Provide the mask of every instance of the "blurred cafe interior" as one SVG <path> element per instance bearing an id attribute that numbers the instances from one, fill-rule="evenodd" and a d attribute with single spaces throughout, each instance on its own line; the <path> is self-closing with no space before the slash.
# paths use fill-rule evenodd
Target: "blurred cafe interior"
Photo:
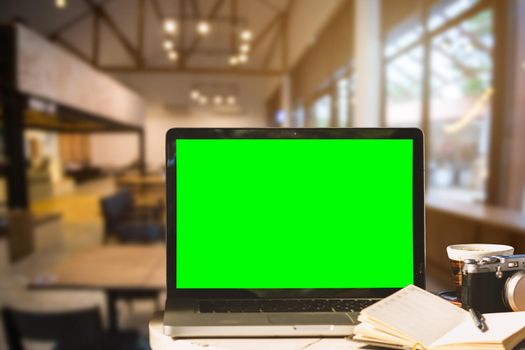
<path id="1" fill-rule="evenodd" d="M 104 329 L 138 337 L 136 343 L 147 349 L 147 323 L 154 311 L 163 308 L 165 207 L 164 138 L 166 130 L 175 127 L 420 127 L 425 132 L 426 181 L 426 224 L 428 288 L 433 291 L 450 289 L 450 275 L 445 246 L 456 243 L 483 242 L 513 245 L 516 253 L 525 253 L 525 89 L 525 0 L 39 0 L 0 0 L 0 305 L 13 311 L 66 313 L 89 309 L 96 312 Z M 2 329 L 0 343 L 2 350 L 11 341 Z"/>

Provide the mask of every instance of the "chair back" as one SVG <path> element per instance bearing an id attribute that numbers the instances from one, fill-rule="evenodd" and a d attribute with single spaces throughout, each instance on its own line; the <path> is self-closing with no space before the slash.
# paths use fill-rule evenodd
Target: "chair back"
<path id="1" fill-rule="evenodd" d="M 10 350 L 23 350 L 22 340 L 45 341 L 53 342 L 62 349 L 75 349 L 84 348 L 89 344 L 96 345 L 103 335 L 103 330 L 100 312 L 97 307 L 81 310 L 62 312 L 58 313 L 21 311 L 5 306 L 2 310 L 2 317 L 8 346 Z"/>
<path id="2" fill-rule="evenodd" d="M 111 234 L 114 229 L 123 219 L 129 212 L 133 210 L 134 206 L 134 202 L 132 193 L 128 190 L 121 190 L 110 196 L 105 197 L 101 199 L 101 206 L 103 217 L 104 225 L 104 229 L 106 237 Z"/>

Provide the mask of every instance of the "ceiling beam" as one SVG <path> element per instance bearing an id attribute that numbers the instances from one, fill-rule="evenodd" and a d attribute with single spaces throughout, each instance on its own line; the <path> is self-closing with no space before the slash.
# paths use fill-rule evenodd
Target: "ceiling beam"
<path id="1" fill-rule="evenodd" d="M 292 7 L 293 7 L 295 0 L 288 0 L 284 13 L 282 17 L 281 26 L 280 31 L 281 29 L 281 59 L 282 67 L 283 71 L 289 71 L 289 19 Z"/>
<path id="2" fill-rule="evenodd" d="M 102 6 L 98 5 L 94 0 L 84 0 L 87 5 L 91 8 L 92 12 L 100 17 L 100 19 L 104 21 L 119 41 L 124 47 L 134 61 L 138 66 L 140 63 L 140 59 L 137 51 L 122 32 L 120 30 L 115 23 L 113 19 Z"/>
<path id="3" fill-rule="evenodd" d="M 178 47 L 179 51 L 181 51 L 185 50 L 186 34 L 186 29 L 184 23 L 180 23 L 179 28 L 179 43 Z M 178 0 L 179 2 L 179 17 L 183 17 L 185 16 L 186 8 L 186 4 L 185 0 Z"/>
<path id="4" fill-rule="evenodd" d="M 153 11 L 159 22 L 162 22 L 163 18 L 163 13 L 158 0 L 150 0 L 153 10 Z"/>
<path id="5" fill-rule="evenodd" d="M 273 76 L 278 76 L 284 73 L 280 70 L 250 69 L 242 69 L 242 70 L 231 68 L 205 68 L 207 67 L 198 68 L 186 67 L 182 68 L 175 66 L 159 66 L 139 67 L 139 68 L 131 66 L 112 66 L 108 65 L 98 67 L 104 71 L 111 73 L 159 73 L 163 74 L 167 73 L 192 74 L 221 75 L 227 75 L 260 76 L 268 77 Z"/>
<path id="6" fill-rule="evenodd" d="M 80 59 L 91 65 L 93 63 L 91 57 L 90 57 L 72 45 L 63 38 L 59 36 L 58 36 L 53 40 L 55 41 L 74 55 Z"/>
<path id="7" fill-rule="evenodd" d="M 97 66 L 99 61 L 100 41 L 100 18 L 97 13 L 93 15 L 92 42 L 92 64 L 96 66 L 96 64 Z"/>
<path id="8" fill-rule="evenodd" d="M 236 51 L 237 47 L 237 17 L 238 7 L 237 0 L 230 0 L 230 18 L 231 16 L 230 23 L 231 27 L 230 30 L 231 34 L 230 35 L 230 48 L 233 55 Z"/>
<path id="9" fill-rule="evenodd" d="M 281 8 L 274 3 L 269 0 L 258 0 L 260 3 L 264 5 L 268 8 L 277 13 L 281 12 Z"/>
<path id="10" fill-rule="evenodd" d="M 88 6 L 88 9 L 82 12 L 54 30 L 48 35 L 49 40 L 54 40 L 60 36 L 63 32 L 77 24 L 84 19 L 89 16 L 93 14 L 92 10 Z M 105 0 L 100 3 L 100 7 L 106 5 L 113 0 Z"/>
<path id="11" fill-rule="evenodd" d="M 263 40 L 271 31 L 276 24 L 281 20 L 282 14 L 278 14 L 273 17 L 263 28 L 259 33 L 253 40 L 251 50 L 254 51 L 260 45 Z"/>
<path id="12" fill-rule="evenodd" d="M 197 35 L 194 39 L 189 47 L 187 54 L 185 56 L 181 57 L 181 66 L 185 66 L 187 62 L 199 44 L 201 39 L 201 36 Z M 216 0 L 211 10 L 207 16 L 206 15 L 206 20 L 209 21 L 213 19 L 216 15 L 224 2 L 224 0 Z"/>
<path id="13" fill-rule="evenodd" d="M 200 14 L 199 1 L 197 0 L 192 0 L 190 2 L 192 6 L 192 13 L 195 18 L 200 18 Z"/>
<path id="14" fill-rule="evenodd" d="M 279 41 L 280 32 L 279 31 L 275 31 L 272 42 L 269 46 L 265 56 L 263 60 L 263 67 L 267 70 L 270 64 L 271 60 L 271 59 L 274 55 L 277 44 Z"/>
<path id="15" fill-rule="evenodd" d="M 139 57 L 140 65 L 144 65 L 144 47 L 145 37 L 146 15 L 145 17 L 146 11 L 146 0 L 138 0 L 137 5 L 137 39 L 136 37 L 137 43 L 137 53 Z"/>

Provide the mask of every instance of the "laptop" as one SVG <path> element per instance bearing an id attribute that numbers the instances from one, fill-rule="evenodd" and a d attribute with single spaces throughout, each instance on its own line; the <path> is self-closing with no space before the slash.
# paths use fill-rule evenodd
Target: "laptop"
<path id="1" fill-rule="evenodd" d="M 343 336 L 351 333 L 360 310 L 410 284 L 425 288 L 424 225 L 423 135 L 419 129 L 389 129 L 181 128 L 169 130 L 166 137 L 167 193 L 167 298 L 164 319 L 164 333 L 174 337 L 274 337 Z"/>

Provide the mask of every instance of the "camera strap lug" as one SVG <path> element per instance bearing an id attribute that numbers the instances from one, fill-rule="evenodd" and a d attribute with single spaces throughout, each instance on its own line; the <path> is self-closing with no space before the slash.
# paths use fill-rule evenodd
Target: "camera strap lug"
<path id="1" fill-rule="evenodd" d="M 498 279 L 502 278 L 503 274 L 501 270 L 501 266 L 497 266 L 496 275 L 496 276 Z"/>

